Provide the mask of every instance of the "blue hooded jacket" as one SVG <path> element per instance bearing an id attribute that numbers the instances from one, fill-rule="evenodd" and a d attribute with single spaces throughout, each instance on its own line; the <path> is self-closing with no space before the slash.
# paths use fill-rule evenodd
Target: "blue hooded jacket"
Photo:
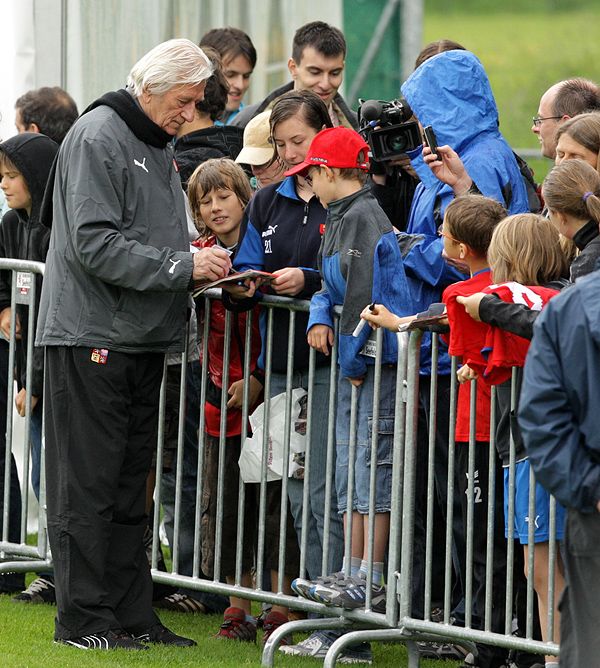
<path id="1" fill-rule="evenodd" d="M 423 63 L 402 86 L 402 92 L 422 126 L 431 125 L 436 133 L 438 144 L 451 146 L 459 155 L 480 192 L 503 203 L 511 214 L 529 211 L 526 188 L 513 153 L 498 129 L 498 112 L 488 78 L 480 61 L 469 51 L 454 50 L 436 55 Z M 411 156 L 411 162 L 421 181 L 416 190 L 411 208 L 407 229 L 408 234 L 423 235 L 403 259 L 414 300 L 419 310 L 424 310 L 433 302 L 439 301 L 443 288 L 466 277 L 445 263 L 442 257 L 443 243 L 437 233 L 445 208 L 454 196 L 452 189 L 435 178 L 423 161 L 420 147 Z M 421 359 L 421 373 L 430 374 L 429 337 L 425 337 Z M 444 374 L 449 372 L 449 357 L 444 353 L 440 358 L 439 371 Z"/>
<path id="2" fill-rule="evenodd" d="M 535 322 L 533 340 L 526 359 L 519 409 L 519 424 L 528 456 L 538 481 L 564 505 L 582 512 L 595 512 L 600 495 L 600 412 L 598 408 L 600 385 L 600 271 L 596 270 L 550 301 Z"/>

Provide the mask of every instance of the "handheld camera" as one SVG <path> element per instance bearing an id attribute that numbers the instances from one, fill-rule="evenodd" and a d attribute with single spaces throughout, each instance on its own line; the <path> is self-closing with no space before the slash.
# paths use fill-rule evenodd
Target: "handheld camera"
<path id="1" fill-rule="evenodd" d="M 412 110 L 404 98 L 389 101 L 371 100 L 364 101 L 360 100 L 358 114 L 360 130 L 370 147 L 373 160 L 382 162 L 405 157 L 406 153 L 416 148 L 422 144 L 418 123 L 410 120 L 413 116 Z"/>

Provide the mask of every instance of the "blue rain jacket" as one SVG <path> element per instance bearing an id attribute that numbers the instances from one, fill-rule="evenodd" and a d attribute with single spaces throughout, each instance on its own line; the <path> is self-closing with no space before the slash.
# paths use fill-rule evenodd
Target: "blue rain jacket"
<path id="1" fill-rule="evenodd" d="M 512 151 L 498 129 L 498 112 L 488 78 L 480 61 L 471 52 L 454 50 L 436 55 L 421 65 L 402 86 L 402 92 L 422 126 L 432 125 L 439 145 L 449 145 L 458 153 L 481 193 L 502 202 L 511 214 L 529 211 L 525 185 Z M 437 233 L 445 208 L 454 196 L 451 188 L 437 180 L 423 161 L 420 148 L 413 153 L 411 162 L 421 180 L 416 190 L 411 208 L 407 229 L 407 233 L 423 235 L 404 258 L 404 264 L 418 310 L 425 310 L 431 303 L 440 301 L 441 293 L 446 286 L 466 277 L 447 265 L 442 257 L 443 243 Z M 431 373 L 429 337 L 425 337 L 421 359 L 421 373 Z M 441 373 L 449 373 L 449 359 L 445 353 L 440 358 L 439 369 Z"/>

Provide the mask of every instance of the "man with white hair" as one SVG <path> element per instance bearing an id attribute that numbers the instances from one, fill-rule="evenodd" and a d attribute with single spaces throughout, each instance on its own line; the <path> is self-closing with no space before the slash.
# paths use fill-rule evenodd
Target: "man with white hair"
<path id="1" fill-rule="evenodd" d="M 181 184 L 172 156 L 171 140 L 184 121 L 191 121 L 213 68 L 201 49 L 188 40 L 178 39 L 159 44 L 131 68 L 126 89 L 104 95 L 86 110 L 60 147 L 54 183 L 52 231 L 41 298 L 37 345 L 46 346 L 45 417 L 48 533 L 54 562 L 57 605 L 55 641 L 85 649 L 147 649 L 146 642 L 185 646 L 196 644 L 175 634 L 162 625 L 152 608 L 152 582 L 144 548 L 146 482 L 157 438 L 159 393 L 165 353 L 183 351 L 189 288 L 195 280 L 215 280 L 226 275 L 231 267 L 227 253 L 215 247 L 191 254 Z"/>

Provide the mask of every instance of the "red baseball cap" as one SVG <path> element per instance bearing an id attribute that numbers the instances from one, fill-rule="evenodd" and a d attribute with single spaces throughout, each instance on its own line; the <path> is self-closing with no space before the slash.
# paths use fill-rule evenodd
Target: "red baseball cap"
<path id="1" fill-rule="evenodd" d="M 332 168 L 357 168 L 367 171 L 369 167 L 368 153 L 369 147 L 362 137 L 355 130 L 340 126 L 333 128 L 327 128 L 319 132 L 312 141 L 304 161 L 285 172 L 285 176 L 289 176 L 306 173 L 310 167 L 322 165 Z M 364 155 L 363 160 L 359 159 L 362 151 Z"/>

